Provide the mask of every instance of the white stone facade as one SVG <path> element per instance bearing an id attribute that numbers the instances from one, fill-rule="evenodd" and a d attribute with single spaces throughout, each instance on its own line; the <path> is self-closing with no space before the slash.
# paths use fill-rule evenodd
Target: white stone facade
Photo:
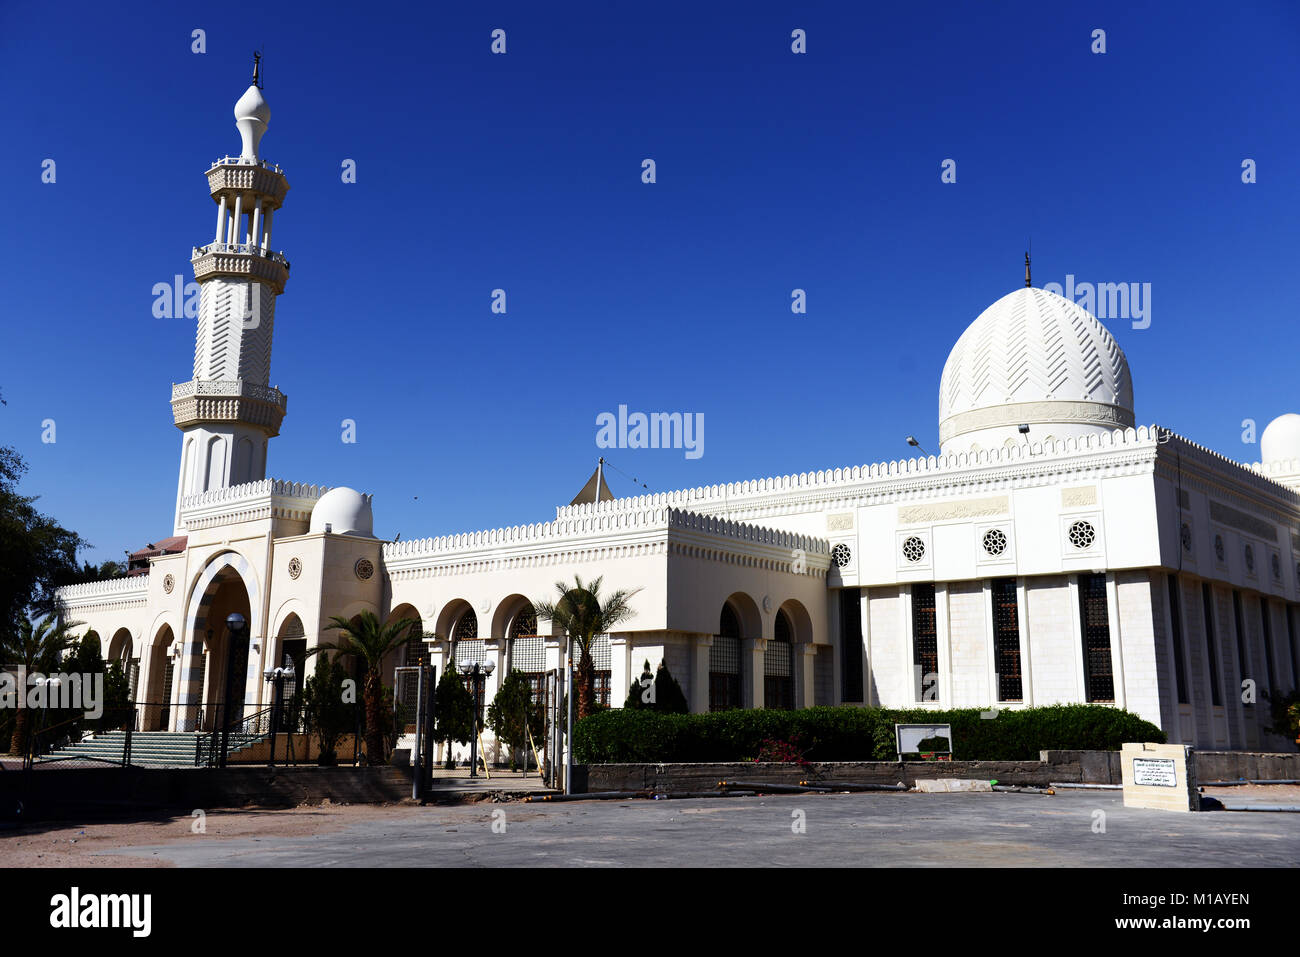
<path id="1" fill-rule="evenodd" d="M 231 336 L 218 294 L 238 268 L 253 270 L 278 294 L 288 265 L 267 255 L 271 216 L 288 184 L 256 156 L 269 113 L 259 93 L 244 109 L 244 158 L 215 164 L 209 175 L 219 207 L 217 240 L 236 244 L 221 265 L 210 250 L 195 256 L 196 276 L 206 279 L 193 378 L 172 400 L 184 439 L 174 532 L 187 537 L 183 552 L 154 559 L 148 576 L 64 588 L 65 613 L 100 635 L 112 655 L 139 661 L 138 700 L 152 702 L 145 727 L 210 727 L 212 703 L 223 699 L 224 615 L 237 610 L 250 621 L 245 673 L 234 681 L 245 708 L 263 707 L 269 694 L 261 672 L 280 663 L 290 643 L 334 643 L 328 619 L 362 612 L 419 621 L 423 654 L 445 669 L 456 637 L 497 667 L 486 693 L 527 656 L 513 636 L 531 634 L 531 671 L 560 668 L 565 639 L 527 620 L 532 601 L 554 597 L 555 581 L 603 576 L 605 589 L 636 589 L 633 618 L 609 638 L 605 680 L 611 705 L 619 706 L 644 662 L 666 661 L 696 712 L 731 703 L 741 707 L 830 705 L 1009 708 L 1091 700 L 1129 709 L 1164 728 L 1171 740 L 1209 748 L 1293 749 L 1295 744 L 1268 733 L 1263 690 L 1290 691 L 1300 671 L 1300 459 L 1245 466 L 1155 426 L 1132 427 L 1132 384 L 1122 352 L 1094 317 L 1048 292 L 1020 289 L 989 310 L 998 326 L 1079 331 L 985 361 L 976 354 L 999 346 L 977 327 L 945 367 L 940 409 L 951 433 L 939 455 L 557 508 L 553 521 L 393 543 L 374 537 L 368 495 L 266 479 L 266 441 L 278 431 L 285 397 L 268 384 L 274 294 L 267 293 L 265 325 Z M 1269 441 L 1294 457 L 1292 433 L 1280 425 Z M 1069 383 L 1100 374 L 1087 395 Z"/>

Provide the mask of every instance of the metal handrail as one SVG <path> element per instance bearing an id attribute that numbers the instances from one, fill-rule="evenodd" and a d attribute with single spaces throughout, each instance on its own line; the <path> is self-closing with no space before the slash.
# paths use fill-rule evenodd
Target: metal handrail
<path id="1" fill-rule="evenodd" d="M 207 766 L 214 767 L 223 763 L 228 756 L 229 736 L 235 734 L 255 736 L 268 734 L 273 707 L 268 707 L 199 735 L 196 740 L 195 766 L 203 766 L 203 756 L 205 745 L 209 753 Z M 220 747 L 218 741 L 224 742 Z"/>

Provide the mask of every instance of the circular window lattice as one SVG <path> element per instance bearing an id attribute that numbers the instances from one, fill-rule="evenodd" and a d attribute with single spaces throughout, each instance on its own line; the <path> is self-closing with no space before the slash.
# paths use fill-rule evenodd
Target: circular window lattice
<path id="1" fill-rule="evenodd" d="M 1255 558 L 1252 545 L 1246 545 L 1244 551 L 1245 566 L 1248 572 L 1253 574 L 1255 570 Z"/>
<path id="2" fill-rule="evenodd" d="M 174 576 L 169 573 L 164 576 L 163 583 L 163 588 L 164 592 L 169 594 L 173 591 L 175 583 Z"/>
<path id="3" fill-rule="evenodd" d="M 370 579 L 374 573 L 374 567 L 372 562 L 368 559 L 362 558 L 357 561 L 354 567 L 355 573 L 357 578 L 363 581 Z"/>
<path id="4" fill-rule="evenodd" d="M 1225 561 L 1225 545 L 1222 535 L 1216 535 L 1214 541 L 1214 548 L 1217 560 L 1221 562 Z"/>
<path id="5" fill-rule="evenodd" d="M 1184 550 L 1190 553 L 1192 548 L 1192 536 L 1190 528 L 1186 522 L 1181 525 L 1180 535 L 1181 543 Z"/>
<path id="6" fill-rule="evenodd" d="M 288 573 L 291 579 L 298 579 L 302 571 L 302 565 L 300 560 L 296 556 L 288 562 Z"/>
<path id="7" fill-rule="evenodd" d="M 1281 577 L 1281 570 L 1280 559 L 1278 555 L 1275 554 L 1271 556 L 1271 569 L 1274 578 L 1280 581 Z"/>
<path id="8" fill-rule="evenodd" d="M 851 560 L 852 555 L 850 547 L 844 543 L 838 543 L 833 547 L 831 555 L 836 566 L 841 567 L 847 566 Z"/>
<path id="9" fill-rule="evenodd" d="M 1086 549 L 1092 546 L 1096 538 L 1096 532 L 1094 526 L 1086 521 L 1076 521 L 1070 526 L 1068 537 L 1071 544 L 1080 549 Z"/>
<path id="10" fill-rule="evenodd" d="M 911 536 L 906 539 L 903 544 L 902 549 L 903 554 L 907 561 L 914 563 L 918 562 L 924 557 L 925 551 L 925 545 L 922 539 L 916 536 Z"/>
<path id="11" fill-rule="evenodd" d="M 1005 552 L 1008 542 L 1006 534 L 1001 529 L 991 529 L 986 531 L 983 537 L 983 548 L 989 555 L 996 556 L 1003 554 Z"/>

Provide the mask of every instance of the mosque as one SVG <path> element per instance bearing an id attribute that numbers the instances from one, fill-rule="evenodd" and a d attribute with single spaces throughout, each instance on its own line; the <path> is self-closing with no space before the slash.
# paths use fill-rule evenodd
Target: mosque
<path id="1" fill-rule="evenodd" d="M 95 633 L 132 674 L 143 730 L 209 729 L 220 703 L 256 711 L 270 700 L 264 670 L 337 638 L 328 619 L 371 611 L 385 620 L 414 619 L 419 629 L 393 666 L 427 656 L 441 671 L 450 659 L 494 663 L 487 698 L 510 667 L 534 680 L 562 665 L 566 639 L 535 615 L 530 599 L 551 598 L 555 581 L 603 576 L 607 589 L 637 589 L 633 617 L 596 647 L 599 696 L 617 708 L 645 660 L 667 662 L 694 710 L 850 705 L 1010 708 L 1085 701 L 1125 708 L 1164 728 L 1170 740 L 1213 749 L 1294 750 L 1294 743 L 1270 733 L 1265 691 L 1284 694 L 1300 684 L 1300 414 L 1283 414 L 1261 434 L 1261 463 L 1243 465 L 1156 425 L 1137 425 L 1129 364 L 1115 339 L 1094 316 L 1069 299 L 1026 283 L 984 309 L 952 347 L 939 382 L 939 454 L 624 498 L 612 496 L 600 475 L 547 522 L 394 542 L 375 537 L 370 496 L 352 490 L 266 478 L 268 441 L 279 433 L 288 400 L 269 380 L 276 301 L 289 278 L 289 262 L 272 248 L 272 224 L 290 188 L 284 172 L 258 151 L 271 114 L 256 78 L 234 107 L 242 153 L 217 160 L 206 173 L 217 216 L 212 239 L 193 250 L 192 267 L 201 291 L 192 379 L 172 387 L 171 404 L 181 443 L 173 533 L 135 554 L 138 575 L 62 588 L 64 614 Z M 234 647 L 223 623 L 232 611 L 250 622 Z"/>

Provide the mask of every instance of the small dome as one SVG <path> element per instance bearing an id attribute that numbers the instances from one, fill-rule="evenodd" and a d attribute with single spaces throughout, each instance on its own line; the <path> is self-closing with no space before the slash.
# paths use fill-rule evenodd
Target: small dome
<path id="1" fill-rule="evenodd" d="M 1264 430 L 1260 438 L 1261 461 L 1265 463 L 1290 461 L 1300 458 L 1300 413 L 1286 413 L 1272 420 Z"/>
<path id="2" fill-rule="evenodd" d="M 234 112 L 237 127 L 242 139 L 241 158 L 258 159 L 258 147 L 262 136 L 267 128 L 271 114 L 270 108 L 261 91 L 256 85 L 250 85 L 235 105 Z"/>
<path id="3" fill-rule="evenodd" d="M 371 497 L 348 487 L 338 487 L 330 490 L 320 497 L 311 512 L 309 532 L 314 533 L 325 532 L 328 523 L 331 533 L 373 537 L 373 519 Z"/>
<path id="4" fill-rule="evenodd" d="M 940 440 L 944 453 L 996 447 L 1023 442 L 1017 426 L 1028 423 L 1033 441 L 1104 432 L 1134 425 L 1132 382 L 1126 356 L 1112 335 L 1094 316 L 1072 301 L 1043 289 L 1023 287 L 991 304 L 965 331 L 954 346 L 942 371 L 939 402 Z"/>

